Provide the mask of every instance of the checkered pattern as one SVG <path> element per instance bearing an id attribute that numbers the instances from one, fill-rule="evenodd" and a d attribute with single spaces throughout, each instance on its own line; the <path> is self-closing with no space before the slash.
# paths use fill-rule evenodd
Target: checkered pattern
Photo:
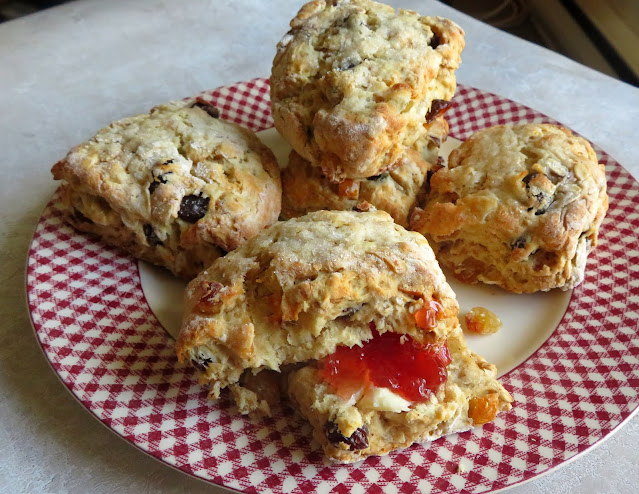
<path id="1" fill-rule="evenodd" d="M 585 282 L 575 290 L 566 313 L 558 328 L 536 353 L 502 379 L 516 400 L 513 411 L 500 415 L 495 422 L 470 431 L 350 466 L 330 466 L 310 438 L 310 428 L 286 408 L 267 420 L 253 422 L 235 414 L 228 396 L 215 403 L 209 402 L 191 370 L 179 365 L 174 355 L 174 343 L 154 317 L 143 296 L 136 261 L 70 228 L 61 222 L 57 195 L 52 198 L 39 223 L 29 253 L 27 282 L 30 308 L 36 333 L 51 365 L 74 395 L 106 425 L 148 453 L 192 475 L 244 492 L 385 492 L 486 492 L 527 480 L 576 456 L 609 434 L 634 412 L 639 400 L 639 253 L 637 249 L 639 225 L 639 184 L 615 161 L 599 150 L 609 176 L 610 210 L 602 228 L 600 244 L 591 257 Z M 508 122 L 551 121 L 540 113 L 481 90 L 461 86 L 449 115 L 452 136 L 462 139 L 485 126 Z M 258 79 L 209 92 L 203 96 L 219 107 L 224 117 L 260 130 L 271 126 L 267 80 Z"/>

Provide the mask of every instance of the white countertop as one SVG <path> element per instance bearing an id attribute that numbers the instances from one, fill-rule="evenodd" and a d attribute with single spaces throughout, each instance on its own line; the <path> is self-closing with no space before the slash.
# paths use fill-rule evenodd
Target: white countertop
<path id="1" fill-rule="evenodd" d="M 140 493 L 149 492 L 222 492 L 218 488 L 176 471 L 144 454 L 101 425 L 72 398 L 49 367 L 33 335 L 26 307 L 24 287 L 26 251 L 41 211 L 56 187 L 48 169 L 72 147 L 112 120 L 145 111 L 157 103 L 258 76 L 268 76 L 276 45 L 301 1 L 220 0 L 177 2 L 142 0 L 82 0 L 0 25 L 0 119 L 1 179 L 0 360 L 0 492 Z M 466 30 L 466 47 L 457 81 L 513 99 L 549 115 L 594 141 L 635 176 L 639 178 L 639 90 L 536 46 L 503 33 L 433 1 L 400 0 L 388 3 L 454 19 Z M 636 415 L 612 437 L 560 469 L 509 490 L 513 493 L 636 492 L 639 481 L 639 419 Z"/>

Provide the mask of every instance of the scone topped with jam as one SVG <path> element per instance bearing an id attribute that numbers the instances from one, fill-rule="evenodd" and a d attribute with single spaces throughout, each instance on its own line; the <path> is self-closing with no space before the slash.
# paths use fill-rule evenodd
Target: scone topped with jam
<path id="1" fill-rule="evenodd" d="M 186 293 L 186 309 L 177 345 L 178 358 L 199 368 L 201 382 L 209 385 L 211 398 L 217 398 L 222 388 L 230 387 L 241 412 L 269 412 L 269 403 L 281 385 L 298 411 L 312 422 L 328 455 L 339 461 L 353 461 L 369 455 L 375 455 L 492 420 L 498 411 L 508 409 L 511 398 L 495 379 L 495 368 L 465 349 L 457 318 L 458 304 L 424 237 L 399 226 L 385 212 L 320 211 L 274 225 L 213 264 L 189 284 Z M 394 432 L 383 437 L 380 426 L 386 413 L 395 421 Z M 472 399 L 483 412 L 471 410 Z M 402 367 L 397 380 L 391 373 Z"/>
<path id="2" fill-rule="evenodd" d="M 52 170 L 55 180 L 62 180 L 61 193 L 68 221 L 79 230 L 97 234 L 107 242 L 143 259 L 168 268 L 176 275 L 191 278 L 225 252 L 235 248 L 277 220 L 281 207 L 281 186 L 278 165 L 271 151 L 250 131 L 232 123 L 220 120 L 218 110 L 204 101 L 192 100 L 167 103 L 154 108 L 149 113 L 122 119 L 101 130 L 90 140 L 72 149 Z"/>
<path id="3" fill-rule="evenodd" d="M 604 166 L 598 162 L 596 154 L 587 141 L 556 125 L 531 123 L 513 126 L 497 126 L 477 132 L 450 155 L 448 165 L 435 173 L 430 182 L 430 193 L 424 207 L 415 209 L 410 226 L 436 242 L 438 260 L 462 281 L 472 283 L 479 281 L 498 285 L 507 290 L 519 293 L 571 288 L 583 281 L 587 254 L 596 245 L 599 227 L 607 210 L 608 201 Z"/>
<path id="4" fill-rule="evenodd" d="M 367 178 L 384 172 L 396 162 L 403 146 L 410 146 L 418 137 L 417 129 L 431 111 L 437 113 L 442 101 L 452 99 L 456 86 L 455 72 L 460 62 L 460 55 L 464 45 L 464 33 L 455 23 L 439 17 L 421 16 L 412 11 L 400 10 L 368 0 L 315 0 L 304 5 L 291 23 L 291 29 L 279 43 L 270 81 L 272 110 L 276 128 L 299 155 L 316 166 L 333 182 L 349 179 Z"/>

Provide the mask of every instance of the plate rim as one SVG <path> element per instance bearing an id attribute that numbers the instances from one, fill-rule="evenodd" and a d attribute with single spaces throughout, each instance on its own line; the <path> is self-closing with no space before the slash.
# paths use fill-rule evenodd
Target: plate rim
<path id="1" fill-rule="evenodd" d="M 47 363 L 58 379 L 76 401 L 109 430 L 144 453 L 174 469 L 205 482 L 221 486 L 228 489 L 237 490 L 223 482 L 219 483 L 214 480 L 204 478 L 177 465 L 157 456 L 149 450 L 145 449 L 136 442 L 125 436 L 106 423 L 74 393 L 70 386 L 53 366 L 53 362 L 48 356 L 37 329 L 33 316 L 33 307 L 35 306 L 33 289 L 30 285 L 29 278 L 32 274 L 33 267 L 30 263 L 39 226 L 43 220 L 44 214 L 50 206 L 55 193 L 51 196 L 42 210 L 32 234 L 27 250 L 25 276 L 25 286 L 26 304 L 29 320 L 40 349 Z M 531 476 L 495 489 L 481 492 L 502 492 L 513 487 L 530 481 L 557 469 L 575 460 L 602 443 L 616 433 L 639 412 L 639 404 L 635 403 L 626 417 L 595 441 L 568 458 L 560 461 Z M 541 349 L 546 346 L 548 341 L 562 325 L 576 297 L 573 290 L 567 306 L 557 326 L 545 341 L 528 358 L 499 378 L 503 379 L 530 360 L 534 358 Z M 527 106 L 496 94 L 466 85 L 459 86 L 490 95 L 500 100 L 505 100 L 526 108 Z M 155 314 L 142 290 L 144 300 L 153 318 L 167 336 L 172 339 Z M 637 181 L 620 163 L 598 146 L 594 145 L 598 153 L 603 153 L 629 174 L 632 180 Z M 262 78 L 258 78 L 251 81 L 241 81 L 230 86 L 222 86 L 226 88 L 258 80 L 265 80 Z M 138 279 L 140 278 L 138 261 L 132 261 L 136 267 Z M 554 120 L 538 111 L 530 109 L 550 120 Z M 485 486 L 485 484 L 472 484 L 471 488 Z M 212 90 L 203 92 L 207 95 L 217 90 Z"/>

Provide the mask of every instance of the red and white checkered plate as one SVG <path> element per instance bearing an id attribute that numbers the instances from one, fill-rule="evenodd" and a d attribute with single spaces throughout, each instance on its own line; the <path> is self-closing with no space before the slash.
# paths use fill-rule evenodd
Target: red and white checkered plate
<path id="1" fill-rule="evenodd" d="M 208 401 L 192 370 L 177 363 L 173 341 L 152 313 L 143 293 L 137 261 L 74 230 L 60 220 L 57 196 L 53 197 L 39 221 L 29 253 L 27 287 L 32 321 L 43 351 L 61 380 L 85 407 L 112 430 L 151 455 L 187 473 L 227 487 L 247 492 L 414 492 L 492 491 L 533 478 L 586 451 L 627 420 L 639 404 L 639 184 L 614 159 L 597 149 L 608 175 L 610 209 L 601 230 L 600 243 L 590 258 L 585 282 L 575 290 L 565 315 L 550 337 L 527 359 L 500 379 L 515 399 L 514 408 L 483 427 L 349 466 L 329 464 L 311 440 L 310 427 L 286 408 L 272 418 L 257 422 L 233 414 L 231 400 Z M 534 110 L 492 94 L 460 85 L 448 116 L 452 136 L 462 140 L 479 129 L 498 124 L 552 120 Z M 267 79 L 257 79 L 205 93 L 226 118 L 258 131 L 271 127 Z"/>

